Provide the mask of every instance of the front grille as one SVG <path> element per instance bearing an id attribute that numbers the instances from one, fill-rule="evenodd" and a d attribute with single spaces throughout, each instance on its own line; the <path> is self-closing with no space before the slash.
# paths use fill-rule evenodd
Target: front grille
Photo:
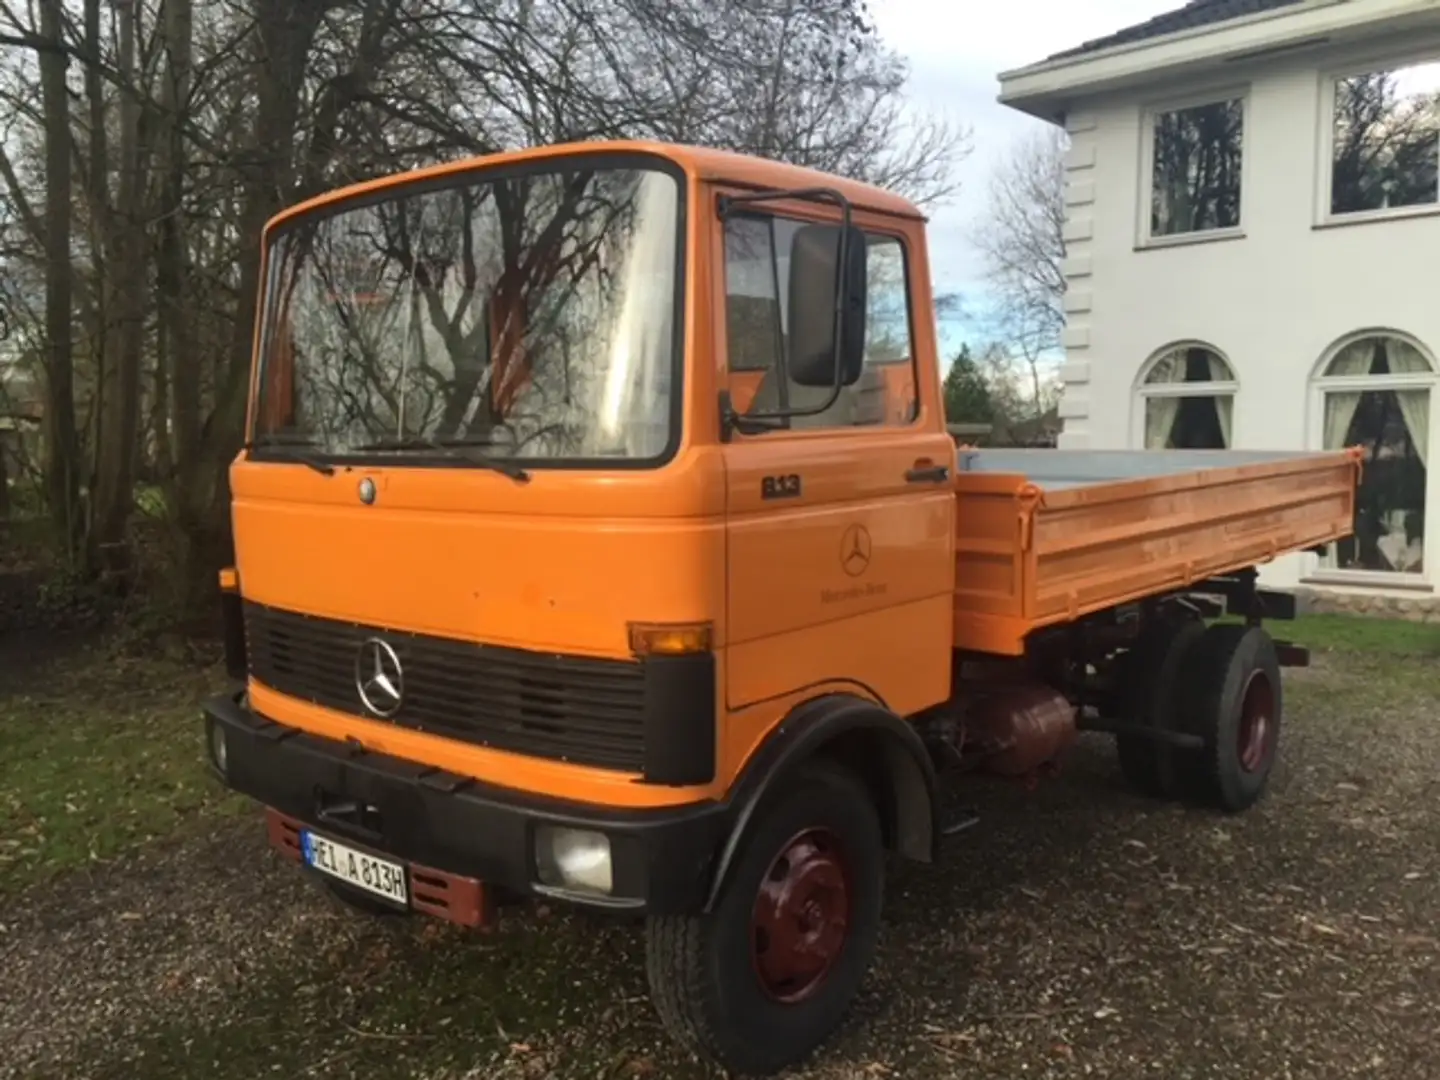
<path id="1" fill-rule="evenodd" d="M 397 653 L 403 672 L 403 695 L 398 711 L 383 720 L 403 727 L 515 753 L 611 769 L 640 772 L 645 766 L 645 677 L 640 663 L 562 656 L 404 632 L 305 615 L 247 602 L 244 609 L 250 676 L 280 693 L 353 715 L 368 715 L 356 684 L 357 661 L 363 642 L 379 637 Z"/>

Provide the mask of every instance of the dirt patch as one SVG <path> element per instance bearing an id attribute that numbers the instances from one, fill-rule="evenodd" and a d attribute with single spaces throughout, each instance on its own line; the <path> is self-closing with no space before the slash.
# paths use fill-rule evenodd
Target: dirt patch
<path id="1" fill-rule="evenodd" d="M 953 842 L 943 866 L 894 868 L 878 965 L 842 1034 L 795 1078 L 1162 1077 L 1421 1077 L 1434 1074 L 1433 1048 L 1440 1043 L 1440 946 L 1433 913 L 1440 908 L 1440 725 L 1434 718 L 1440 671 L 1427 659 L 1335 654 L 1290 677 L 1284 760 L 1270 798 L 1237 819 L 1147 802 L 1122 791 L 1109 742 L 1087 736 L 1059 779 L 1031 794 L 1000 784 L 975 785 L 983 824 Z M 507 916 L 494 933 L 469 935 L 428 921 L 371 920 L 348 913 L 267 851 L 256 816 L 214 824 L 207 833 L 27 890 L 0 933 L 0 1045 L 20 1048 L 0 1065 L 0 1076 L 252 1078 L 256 1075 L 460 1078 L 698 1077 L 706 1074 L 670 1047 L 645 1000 L 635 928 L 532 907 Z"/>

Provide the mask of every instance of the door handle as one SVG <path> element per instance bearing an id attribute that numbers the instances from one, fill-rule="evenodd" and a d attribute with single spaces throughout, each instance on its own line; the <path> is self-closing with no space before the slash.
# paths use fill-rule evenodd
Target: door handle
<path id="1" fill-rule="evenodd" d="M 932 465 L 928 463 L 920 462 L 905 473 L 905 480 L 910 483 L 937 483 L 946 481 L 949 476 L 948 465 Z"/>

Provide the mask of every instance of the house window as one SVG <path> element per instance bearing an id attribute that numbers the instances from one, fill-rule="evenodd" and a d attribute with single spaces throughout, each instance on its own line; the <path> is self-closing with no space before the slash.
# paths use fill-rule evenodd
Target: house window
<path id="1" fill-rule="evenodd" d="M 1232 445 L 1234 395 L 1238 389 L 1232 367 L 1216 350 L 1202 344 L 1186 344 L 1166 348 L 1147 365 L 1140 389 L 1144 423 L 1143 444 L 1146 449 L 1226 449 Z"/>
<path id="2" fill-rule="evenodd" d="M 1238 229 L 1241 223 L 1242 149 L 1245 108 L 1243 98 L 1236 98 L 1152 113 L 1151 138 L 1149 237 L 1156 239 Z"/>
<path id="3" fill-rule="evenodd" d="M 1440 62 L 1432 62 L 1338 78 L 1334 84 L 1329 208 L 1332 215 L 1340 216 L 1436 205 L 1440 200 Z"/>
<path id="4" fill-rule="evenodd" d="M 1323 404 L 1323 448 L 1332 450 L 1359 445 L 1365 452 L 1365 463 L 1358 491 L 1354 535 L 1331 546 L 1322 563 L 1334 570 L 1417 575 L 1424 573 L 1424 541 L 1433 364 L 1417 345 L 1395 334 L 1369 334 L 1342 345 L 1325 366 L 1319 383 Z"/>

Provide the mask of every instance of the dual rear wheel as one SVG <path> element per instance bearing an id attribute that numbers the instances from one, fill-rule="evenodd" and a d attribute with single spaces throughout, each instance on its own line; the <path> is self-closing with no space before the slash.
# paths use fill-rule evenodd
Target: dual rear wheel
<path id="1" fill-rule="evenodd" d="M 1185 799 L 1232 813 L 1246 810 L 1264 795 L 1278 755 L 1283 703 L 1279 664 L 1274 642 L 1262 627 L 1221 623 L 1206 628 L 1198 618 L 1176 617 L 1162 623 L 1129 653 L 1120 675 L 1126 688 L 1125 719 L 1156 730 L 1161 739 L 1132 734 L 1117 735 L 1117 749 L 1122 771 L 1131 787 L 1151 797 Z M 1184 746 L 1162 738 L 1169 733 L 1182 737 Z"/>

